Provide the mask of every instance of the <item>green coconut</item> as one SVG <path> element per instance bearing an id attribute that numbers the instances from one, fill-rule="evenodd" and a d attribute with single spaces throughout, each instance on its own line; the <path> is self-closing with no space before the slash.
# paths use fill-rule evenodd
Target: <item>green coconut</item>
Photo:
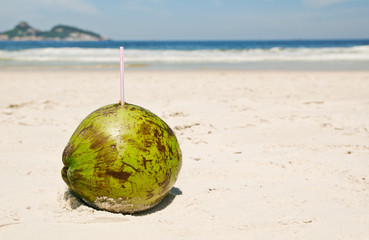
<path id="1" fill-rule="evenodd" d="M 147 210 L 158 204 L 170 191 L 177 179 L 182 163 L 182 154 L 174 132 L 163 120 L 151 112 L 141 107 L 125 103 L 124 105 L 116 104 L 108 105 L 94 111 L 83 120 L 73 134 L 64 150 L 62 159 L 64 166 L 62 170 L 62 176 L 69 188 L 88 204 L 96 208 L 113 212 L 132 213 Z"/>

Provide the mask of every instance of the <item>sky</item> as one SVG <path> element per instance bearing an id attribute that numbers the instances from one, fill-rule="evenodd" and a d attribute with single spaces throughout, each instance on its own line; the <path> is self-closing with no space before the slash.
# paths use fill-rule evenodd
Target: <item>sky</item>
<path id="1" fill-rule="evenodd" d="M 58 24 L 68 25 L 96 32 L 112 40 L 249 40 L 314 39 L 369 39 L 369 0 L 102 0 L 0 0 L 0 32 L 12 29 L 17 24 L 21 21 L 25 21 L 35 28 L 45 31 Z"/>

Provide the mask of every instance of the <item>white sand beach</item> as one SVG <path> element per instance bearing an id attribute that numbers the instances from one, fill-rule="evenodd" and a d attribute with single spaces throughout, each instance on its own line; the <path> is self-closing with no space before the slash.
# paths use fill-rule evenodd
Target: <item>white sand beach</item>
<path id="1" fill-rule="evenodd" d="M 145 107 L 165 120 L 177 135 L 183 154 L 183 165 L 174 189 L 159 206 L 143 214 L 127 215 L 98 211 L 83 204 L 70 194 L 60 174 L 63 164 L 61 158 L 64 147 L 80 122 L 91 112 L 104 105 L 119 102 L 119 71 L 28 70 L 24 71 L 4 70 L 0 72 L 0 240 L 33 239 L 250 239 L 343 239 L 352 240 L 369 239 L 369 72 L 279 71 L 195 71 L 140 71 L 136 69 L 126 69 L 126 102 Z"/>

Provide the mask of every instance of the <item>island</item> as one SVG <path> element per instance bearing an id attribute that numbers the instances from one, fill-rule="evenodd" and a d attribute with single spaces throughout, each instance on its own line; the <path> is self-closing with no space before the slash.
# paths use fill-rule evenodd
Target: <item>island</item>
<path id="1" fill-rule="evenodd" d="M 59 25 L 55 26 L 49 31 L 41 31 L 31 26 L 26 22 L 22 21 L 11 30 L 3 32 L 0 32 L 0 41 L 99 41 L 108 40 L 107 38 L 96 33 L 90 31 L 82 30 L 78 28 L 64 25 Z"/>

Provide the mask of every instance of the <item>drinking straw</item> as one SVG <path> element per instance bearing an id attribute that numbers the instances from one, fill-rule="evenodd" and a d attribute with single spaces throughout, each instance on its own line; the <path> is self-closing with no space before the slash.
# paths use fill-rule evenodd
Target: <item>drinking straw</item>
<path id="1" fill-rule="evenodd" d="M 125 100 L 124 99 L 124 48 L 122 47 L 120 47 L 120 91 L 121 105 L 124 105 Z"/>

